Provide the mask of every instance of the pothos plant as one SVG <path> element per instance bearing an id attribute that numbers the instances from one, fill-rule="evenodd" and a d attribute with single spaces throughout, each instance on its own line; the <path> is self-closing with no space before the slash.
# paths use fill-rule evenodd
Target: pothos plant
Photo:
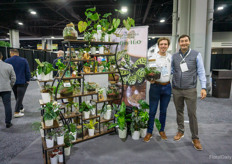
<path id="1" fill-rule="evenodd" d="M 133 63 L 131 60 L 131 59 L 130 55 L 127 54 L 127 50 L 122 50 L 124 51 L 119 51 L 116 56 L 117 61 L 119 66 L 121 76 L 122 76 L 123 83 L 128 85 L 132 85 L 141 84 L 144 82 L 146 73 L 145 70 L 146 62 L 147 64 L 147 59 L 145 58 L 140 58 L 136 61 Z"/>
<path id="2" fill-rule="evenodd" d="M 35 60 L 38 65 L 37 67 L 39 76 L 42 72 L 43 73 L 46 75 L 50 73 L 52 71 L 56 69 L 54 69 L 52 64 L 47 62 L 40 62 L 40 60 L 39 59 L 35 59 Z"/>

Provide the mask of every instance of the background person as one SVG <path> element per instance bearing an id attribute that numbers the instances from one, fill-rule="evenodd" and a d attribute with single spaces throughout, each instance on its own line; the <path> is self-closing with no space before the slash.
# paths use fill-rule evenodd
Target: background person
<path id="1" fill-rule="evenodd" d="M 25 116 L 24 115 L 23 112 L 24 112 L 23 101 L 24 96 L 27 88 L 29 84 L 30 78 L 30 71 L 28 62 L 26 59 L 19 56 L 19 53 L 17 49 L 12 49 L 11 48 L 10 53 L 11 58 L 6 59 L 5 62 L 10 64 L 13 66 L 16 76 L 16 81 L 13 87 L 13 91 L 15 96 L 16 102 L 14 117 L 16 118 Z"/>
<path id="2" fill-rule="evenodd" d="M 12 121 L 12 116 L 11 99 L 11 91 L 14 84 L 16 80 L 16 76 L 13 68 L 11 65 L 6 63 L 2 61 L 3 56 L 1 52 L 0 53 L 0 96 L 2 99 L 4 105 L 5 111 L 5 120 L 6 128 L 10 128 L 12 126 L 11 119 Z"/>

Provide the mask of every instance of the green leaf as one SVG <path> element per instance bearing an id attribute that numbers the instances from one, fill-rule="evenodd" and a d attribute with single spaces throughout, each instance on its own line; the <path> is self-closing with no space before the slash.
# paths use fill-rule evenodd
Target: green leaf
<path id="1" fill-rule="evenodd" d="M 140 68 L 136 71 L 136 75 L 142 78 L 144 78 L 146 74 L 145 69 L 144 68 Z"/>
<path id="2" fill-rule="evenodd" d="M 120 69 L 121 76 L 124 76 L 129 74 L 130 72 L 128 70 L 124 70 Z"/>
<path id="3" fill-rule="evenodd" d="M 127 54 L 126 53 L 124 57 L 128 65 L 130 64 L 130 56 Z"/>
<path id="4" fill-rule="evenodd" d="M 161 128 L 161 124 L 159 120 L 157 119 L 155 119 L 156 128 L 157 128 L 159 132 Z"/>
<path id="5" fill-rule="evenodd" d="M 106 13 L 101 17 L 106 18 L 111 15 L 113 14 L 111 13 Z"/>
<path id="6" fill-rule="evenodd" d="M 80 33 L 86 30 L 87 26 L 88 26 L 86 22 L 80 21 L 78 23 L 78 29 Z"/>
<path id="7" fill-rule="evenodd" d="M 113 20 L 113 24 L 112 22 L 114 28 L 117 29 L 120 24 L 120 19 L 118 19 L 114 18 Z"/>
<path id="8" fill-rule="evenodd" d="M 138 65 L 144 65 L 145 66 L 147 61 L 146 58 L 141 57 L 141 58 L 138 59 L 135 63 L 136 67 Z"/>
<path id="9" fill-rule="evenodd" d="M 146 79 L 138 76 L 137 77 L 137 83 L 140 84 Z"/>
<path id="10" fill-rule="evenodd" d="M 94 14 L 89 18 L 93 21 L 97 21 L 99 18 L 99 17 L 98 13 L 96 13 Z"/>
<path id="11" fill-rule="evenodd" d="M 131 85 L 135 85 L 136 83 L 137 77 L 135 73 L 134 75 L 130 76 L 128 80 L 128 84 Z"/>

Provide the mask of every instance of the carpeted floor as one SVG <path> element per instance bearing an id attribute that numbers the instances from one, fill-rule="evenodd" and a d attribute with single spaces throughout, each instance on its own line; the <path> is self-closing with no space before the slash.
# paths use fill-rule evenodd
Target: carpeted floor
<path id="1" fill-rule="evenodd" d="M 223 164 L 232 163 L 232 118 L 232 93 L 231 98 L 227 99 L 208 97 L 204 100 L 198 100 L 198 107 L 197 112 L 199 127 L 199 135 L 204 151 L 196 151 L 193 147 L 191 141 L 191 136 L 188 124 L 188 122 L 185 123 L 186 127 L 185 137 L 181 141 L 176 142 L 172 139 L 176 132 L 176 113 L 172 99 L 168 108 L 166 127 L 166 132 L 168 137 L 168 141 L 162 141 L 158 135 L 158 133 L 155 128 L 153 139 L 148 143 L 142 142 L 142 139 L 134 142 L 129 135 L 125 142 L 121 141 L 117 135 L 107 135 L 100 137 L 75 145 L 71 151 L 71 156 L 66 159 L 67 164 L 72 164 L 76 163 L 83 164 L 93 163 L 98 164 L 114 164 L 118 163 L 127 164 L 134 163 L 138 164 L 153 163 L 184 163 L 203 163 L 212 164 L 221 163 Z M 24 163 L 43 164 L 40 134 L 36 133 L 31 130 L 31 123 L 39 120 L 40 116 L 39 105 L 38 100 L 40 97 L 38 86 L 36 82 L 31 82 L 27 91 L 24 102 L 25 108 L 25 116 L 22 118 L 13 118 L 13 127 L 9 129 L 5 129 L 4 118 L 4 114 L 2 114 L 0 124 L 0 163 L 3 164 L 7 163 L 18 164 Z M 0 99 L 0 110 L 4 113 L 4 108 Z M 188 120 L 187 112 L 185 108 L 185 120 Z M 12 95 L 12 107 L 14 107 L 14 98 Z"/>

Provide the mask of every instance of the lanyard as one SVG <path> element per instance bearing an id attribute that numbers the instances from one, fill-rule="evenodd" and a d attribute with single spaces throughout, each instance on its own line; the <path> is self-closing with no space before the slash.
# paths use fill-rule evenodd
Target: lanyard
<path id="1" fill-rule="evenodd" d="M 186 54 L 184 58 L 183 58 L 181 54 L 180 55 L 180 56 L 182 59 L 180 63 L 181 63 L 186 60 L 184 59 L 190 54 L 191 50 L 191 48 L 190 48 L 188 53 Z"/>

